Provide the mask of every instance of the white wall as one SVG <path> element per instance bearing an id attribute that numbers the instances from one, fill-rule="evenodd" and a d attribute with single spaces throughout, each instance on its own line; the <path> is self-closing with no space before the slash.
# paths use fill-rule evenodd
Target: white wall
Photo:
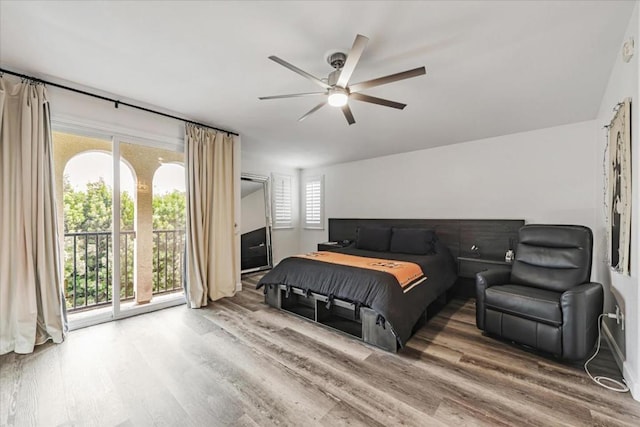
<path id="1" fill-rule="evenodd" d="M 298 228 L 300 219 L 299 206 L 299 180 L 300 170 L 286 167 L 273 163 L 247 153 L 242 153 L 242 160 L 241 169 L 243 173 L 265 176 L 270 178 L 272 173 L 288 175 L 292 176 L 292 187 L 293 221 L 294 227 L 289 229 L 272 229 L 272 239 L 273 259 L 274 265 L 284 258 L 299 253 L 299 230 Z"/>
<path id="2" fill-rule="evenodd" d="M 265 215 L 265 197 L 263 188 L 249 194 L 241 199 L 241 234 L 265 227 L 266 222 Z"/>
<path id="3" fill-rule="evenodd" d="M 626 98 L 632 98 L 632 119 L 631 123 L 632 135 L 632 226 L 631 253 L 631 276 L 623 276 L 609 269 L 607 255 L 606 218 L 604 212 L 604 192 L 597 193 L 596 227 L 601 238 L 598 242 L 598 260 L 600 264 L 597 279 L 617 294 L 618 303 L 623 306 L 626 319 L 626 328 L 623 333 L 612 320 L 607 322 L 608 328 L 612 329 L 614 336 L 624 334 L 624 343 L 618 343 L 622 348 L 626 348 L 626 359 L 623 365 L 624 375 L 631 388 L 635 398 L 640 401 L 640 293 L 639 289 L 640 263 L 639 247 L 640 233 L 640 184 L 639 180 L 640 160 L 640 146 L 638 140 L 639 122 L 639 72 L 638 65 L 639 21 L 640 7 L 636 4 L 626 30 L 624 40 L 621 40 L 608 85 L 604 94 L 597 119 L 598 131 L 598 143 L 596 147 L 596 155 L 602 160 L 607 142 L 607 130 L 602 128 L 611 121 L 614 106 Z M 636 42 L 635 55 L 628 64 L 623 61 L 620 54 L 623 42 L 631 36 Z M 602 163 L 597 171 L 598 187 L 602 189 L 604 172 Z M 612 309 L 611 304 L 606 309 Z"/>
<path id="4" fill-rule="evenodd" d="M 594 168 L 597 142 L 596 123 L 592 121 L 395 155 L 302 171 L 303 176 L 325 174 L 325 217 L 400 218 L 475 218 L 524 219 L 528 222 L 582 224 L 593 227 L 595 219 L 594 206 L 595 194 L 601 190 L 595 186 Z M 301 230 L 301 251 L 314 250 L 316 243 L 327 240 L 327 227 L 323 231 Z"/>
<path id="5" fill-rule="evenodd" d="M 143 139 L 148 139 L 157 144 L 174 146 L 183 151 L 184 123 L 180 121 L 152 114 L 123 106 L 116 107 L 111 103 L 54 87 L 50 85 L 47 89 L 51 103 L 51 111 L 53 120 L 59 122 L 94 124 L 98 127 L 105 129 L 111 128 L 117 133 L 123 133 Z M 58 79 L 44 77 L 47 80 L 81 89 L 111 98 L 118 99 L 159 111 L 157 107 L 91 88 L 84 88 L 77 84 Z M 181 115 L 177 112 L 163 111 L 170 114 Z"/>

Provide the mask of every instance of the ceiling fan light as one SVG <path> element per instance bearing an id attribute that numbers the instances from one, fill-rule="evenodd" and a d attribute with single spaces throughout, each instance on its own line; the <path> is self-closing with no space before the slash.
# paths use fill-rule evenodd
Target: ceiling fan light
<path id="1" fill-rule="evenodd" d="M 348 96 L 346 93 L 337 91 L 335 92 L 330 94 L 328 98 L 328 102 L 330 106 L 337 107 L 341 107 L 347 104 L 348 100 Z"/>

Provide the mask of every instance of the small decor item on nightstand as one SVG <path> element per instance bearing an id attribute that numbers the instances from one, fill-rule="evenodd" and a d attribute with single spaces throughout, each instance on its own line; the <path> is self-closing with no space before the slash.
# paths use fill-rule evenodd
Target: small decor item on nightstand
<path id="1" fill-rule="evenodd" d="M 480 249 L 478 246 L 474 244 L 470 249 L 472 257 L 478 258 L 482 255 L 480 253 Z"/>
<path id="2" fill-rule="evenodd" d="M 510 249 L 506 251 L 505 256 L 505 262 L 511 263 L 514 261 L 515 257 L 515 252 L 511 249 Z"/>
<path id="3" fill-rule="evenodd" d="M 508 249 L 505 254 L 505 262 L 510 263 L 512 263 L 515 259 L 515 253 L 513 249 L 514 247 L 514 240 L 511 238 L 509 238 L 509 244 Z"/>

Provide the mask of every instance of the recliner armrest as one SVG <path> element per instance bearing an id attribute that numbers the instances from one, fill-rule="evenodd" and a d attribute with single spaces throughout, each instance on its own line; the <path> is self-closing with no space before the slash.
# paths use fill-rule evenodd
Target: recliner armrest
<path id="1" fill-rule="evenodd" d="M 562 330 L 563 350 L 563 357 L 568 359 L 577 360 L 585 359 L 596 344 L 598 333 L 598 316 L 603 312 L 603 289 L 601 284 L 593 282 L 579 285 L 564 292 L 561 297 L 561 305 L 563 320 Z"/>
<path id="2" fill-rule="evenodd" d="M 476 276 L 476 283 L 477 287 L 482 285 L 483 290 L 491 286 L 505 284 L 509 283 L 511 274 L 511 270 L 506 268 L 498 268 L 494 269 L 491 269 L 477 273 Z"/>
<path id="3" fill-rule="evenodd" d="M 496 285 L 506 284 L 510 281 L 511 270 L 504 268 L 497 268 L 484 271 L 476 274 L 476 324 L 479 329 L 484 330 L 485 320 L 485 292 L 487 288 Z"/>

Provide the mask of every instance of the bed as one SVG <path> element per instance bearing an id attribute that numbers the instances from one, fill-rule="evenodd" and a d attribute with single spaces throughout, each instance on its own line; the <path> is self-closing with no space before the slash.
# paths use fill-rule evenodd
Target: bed
<path id="1" fill-rule="evenodd" d="M 403 347 L 412 334 L 415 326 L 425 320 L 427 307 L 447 292 L 454 284 L 457 278 L 455 261 L 447 246 L 440 242 L 433 230 L 413 228 L 377 227 L 359 227 L 355 241 L 347 247 L 333 249 L 331 253 L 317 252 L 286 258 L 260 280 L 257 287 L 264 287 L 267 303 L 359 337 L 372 344 L 390 351 Z M 411 267 L 419 271 L 404 283 L 392 273 L 397 270 Z M 338 260 L 327 261 L 323 258 L 334 258 Z M 352 262 L 361 263 L 355 267 Z"/>
<path id="2" fill-rule="evenodd" d="M 329 245 L 332 253 L 414 263 L 418 265 L 427 280 L 406 292 L 399 290 L 397 281 L 388 273 L 320 262 L 313 256 L 286 258 L 260 280 L 258 286 L 264 289 L 267 304 L 341 331 L 388 351 L 395 352 L 406 344 L 412 334 L 426 322 L 427 314 L 461 289 L 474 288 L 473 280 L 460 273 L 460 260 L 479 255 L 471 251 L 471 247 L 480 248 L 479 261 L 504 260 L 505 252 L 517 244 L 518 230 L 524 224 L 523 220 L 477 219 L 383 219 L 329 218 L 329 240 L 333 242 L 350 242 L 349 246 Z M 392 245 L 392 233 L 385 237 L 375 233 L 367 233 L 365 245 L 358 241 L 362 228 L 387 229 L 401 237 Z M 423 248 L 424 240 L 416 239 L 416 234 L 425 233 L 433 247 Z"/>

